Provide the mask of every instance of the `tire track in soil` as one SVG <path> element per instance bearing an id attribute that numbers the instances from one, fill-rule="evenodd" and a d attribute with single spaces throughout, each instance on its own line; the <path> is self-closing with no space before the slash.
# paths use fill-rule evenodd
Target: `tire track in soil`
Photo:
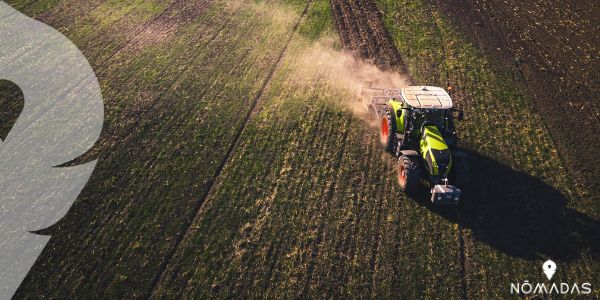
<path id="1" fill-rule="evenodd" d="M 268 238 L 273 235 L 273 224 L 282 219 L 281 210 L 278 204 L 272 200 L 281 193 L 280 188 L 294 176 L 298 176 L 292 170 L 283 175 L 278 172 L 266 176 L 269 177 L 275 176 L 272 185 L 274 189 L 264 195 L 268 201 L 260 210 L 260 211 L 253 220 L 249 222 L 251 229 L 241 238 L 234 243 L 238 244 L 242 240 L 249 244 L 257 244 L 268 245 L 267 253 L 265 262 L 261 264 L 261 258 L 255 255 L 241 255 L 231 259 L 230 266 L 226 268 L 228 275 L 217 284 L 213 285 L 213 290 L 220 290 L 224 289 L 230 291 L 225 298 L 230 298 L 234 295 L 238 295 L 242 294 L 238 290 L 246 288 L 248 286 L 252 286 L 253 282 L 248 282 L 248 278 L 252 278 L 263 269 L 252 267 L 258 265 L 268 266 L 260 279 L 263 293 L 267 290 L 272 276 L 278 262 L 282 249 L 285 244 L 282 237 Z M 316 135 L 306 134 L 308 131 L 304 131 L 297 137 L 301 137 L 300 141 L 288 141 L 284 153 L 290 153 L 299 144 L 303 145 L 305 144 L 312 145 Z M 296 164 L 301 154 L 296 157 L 292 156 L 287 156 L 281 163 L 285 166 L 291 166 Z M 271 158 L 265 162 L 269 165 L 264 169 L 271 169 L 271 166 L 276 163 L 276 159 Z M 317 114 L 317 118 L 311 121 L 318 124 L 322 118 L 322 110 Z M 238 149 L 238 157 L 244 157 L 245 147 Z M 240 264 L 232 269 L 233 261 L 237 261 Z M 308 114 L 306 112 L 300 119 L 304 120 Z M 267 140 L 271 137 L 271 133 L 268 134 Z M 254 284 L 259 285 L 255 280 Z"/>
<path id="2" fill-rule="evenodd" d="M 189 16 L 183 18 L 183 20 L 175 18 L 178 14 L 174 16 L 169 16 L 165 17 L 167 13 L 174 11 L 180 11 L 173 9 L 181 3 L 185 3 L 185 0 L 177 0 L 172 3 L 160 13 L 137 28 L 134 33 L 130 34 L 130 37 L 114 50 L 103 62 L 95 67 L 99 82 L 103 79 L 101 71 L 108 67 L 112 58 L 116 56 L 121 52 L 132 46 L 136 45 L 139 35 L 145 31 L 156 23 L 165 23 L 164 19 L 176 19 L 182 22 L 189 20 Z M 163 98 L 167 93 L 172 91 L 177 85 L 183 76 L 194 64 L 190 63 L 180 72 L 177 75 L 167 89 L 161 93 L 151 102 L 149 107 L 144 110 L 149 111 L 157 104 L 158 100 Z M 75 161 L 83 161 L 89 158 L 89 155 L 102 144 L 109 144 L 120 137 L 111 134 L 112 140 L 107 141 L 102 139 L 87 153 Z M 231 17 L 219 27 L 219 29 L 210 35 L 206 43 L 210 44 L 220 35 L 222 31 L 232 20 Z M 200 12 L 195 13 L 198 15 L 205 11 L 212 2 L 212 0 L 201 0 Z M 134 128 L 138 126 L 142 118 L 139 112 L 134 117 L 137 121 L 129 128 Z M 89 79 L 87 76 L 74 86 L 73 90 L 79 87 L 81 83 Z M 203 55 L 201 54 L 191 60 L 192 62 L 197 60 Z M 135 74 L 131 73 L 127 80 L 128 82 Z M 105 105 L 112 104 L 106 98 Z M 182 24 L 175 24 L 176 28 Z M 161 74 L 167 74 L 166 70 Z M 64 95 L 71 91 L 67 90 Z"/>
<path id="3" fill-rule="evenodd" d="M 205 202 L 209 200 L 216 182 L 231 156 L 236 147 L 239 143 L 243 132 L 250 121 L 253 114 L 256 109 L 259 102 L 271 81 L 275 72 L 279 67 L 292 40 L 296 33 L 301 22 L 307 14 L 311 1 L 309 0 L 306 5 L 300 16 L 292 28 L 290 35 L 285 45 L 279 54 L 275 63 L 270 71 L 261 88 L 253 100 L 241 126 L 234 137 L 232 142 L 222 161 L 217 168 L 214 175 L 209 182 L 207 191 L 199 200 L 193 210 L 195 212 L 193 217 L 185 223 L 184 230 L 182 234 L 176 238 L 175 245 L 167 255 L 165 259 L 161 264 L 159 270 L 152 283 L 149 295 L 151 299 L 158 286 L 165 274 L 166 269 L 177 251 L 181 243 L 187 235 L 199 212 Z"/>
<path id="4" fill-rule="evenodd" d="M 354 262 L 357 257 L 357 252 L 360 251 L 359 247 L 361 246 L 357 237 L 359 237 L 361 233 L 361 225 L 364 225 L 368 231 L 368 220 L 363 220 L 362 215 L 368 213 L 364 211 L 365 207 L 365 201 L 360 200 L 360 195 L 357 193 L 352 196 L 352 204 L 347 211 L 354 212 L 351 220 L 347 221 L 349 230 L 347 230 L 347 234 L 342 241 L 340 241 L 336 248 L 339 253 L 343 253 L 348 256 L 348 261 Z M 361 178 L 355 181 L 351 179 L 346 180 L 349 186 L 357 186 L 359 190 L 366 190 L 364 178 L 369 178 L 368 174 L 370 170 L 369 165 L 365 165 L 364 175 Z M 350 282 L 350 275 L 352 268 L 349 268 L 350 272 L 340 269 L 340 273 L 344 276 L 343 282 Z M 348 145 L 348 142 L 344 142 L 344 145 Z M 348 186 L 344 186 L 344 190 L 348 188 Z M 360 151 L 364 151 L 363 147 Z M 366 152 L 368 156 L 370 153 Z"/>
<path id="5" fill-rule="evenodd" d="M 148 40 L 148 36 L 160 34 L 163 36 L 175 33 L 183 24 L 194 19 L 210 8 L 214 0 L 197 0 L 193 1 L 177 0 L 173 0 L 167 7 L 150 19 L 135 27 L 127 36 L 123 42 L 119 44 L 98 64 L 93 64 L 94 69 L 97 70 L 98 75 L 101 75 L 99 71 L 107 68 L 109 64 L 114 57 L 130 48 L 137 49 L 145 44 L 144 42 Z M 55 28 L 66 28 L 67 24 L 76 24 L 82 20 L 87 15 L 95 10 L 104 4 L 107 0 L 102 0 L 72 16 L 73 20 L 66 22 L 53 21 L 51 17 L 57 15 L 61 17 L 68 14 L 62 12 L 62 10 L 46 12 L 36 19 L 48 24 Z M 111 45 L 109 44 L 99 50 L 94 50 L 97 52 L 104 52 L 102 51 Z M 98 58 L 90 57 L 90 61 Z"/>
<path id="6" fill-rule="evenodd" d="M 150 105 L 152 106 L 146 110 L 155 110 L 153 108 L 155 104 L 159 104 L 161 103 L 156 103 L 158 99 L 157 99 L 153 102 L 155 103 Z M 232 67 L 230 73 L 240 69 L 236 67 L 233 68 Z M 184 71 L 179 74 L 189 73 L 189 71 Z M 150 161 L 150 165 L 156 158 L 157 157 L 153 157 L 151 163 Z M 192 62 L 193 63 L 189 64 L 191 66 L 198 65 Z M 240 38 L 247 35 L 241 34 L 240 33 Z M 139 134 L 136 136 L 144 136 L 144 134 Z M 177 83 L 171 84 L 176 86 L 179 83 L 175 82 Z M 242 61 L 244 61 L 243 57 L 239 59 Z M 168 94 L 167 92 L 163 92 L 162 94 Z M 136 118 L 138 123 L 140 118 Z M 168 89 L 166 90 L 172 90 L 172 88 Z M 132 144 L 131 142 L 128 142 L 128 144 Z M 148 129 L 146 128 L 148 127 L 144 126 L 145 129 Z M 221 63 L 224 61 L 220 61 Z M 132 204 L 128 205 L 131 206 Z M 177 76 L 180 77 L 182 76 Z M 203 89 L 206 90 L 208 89 Z M 160 98 L 162 97 L 157 97 Z M 197 60 L 196 58 L 195 60 Z M 150 119 L 152 119 L 151 117 Z M 134 144 L 136 143 L 132 143 Z M 218 33 L 217 34 L 218 36 Z M 137 128 L 137 125 L 136 126 Z"/>
<path id="7" fill-rule="evenodd" d="M 128 48 L 133 48 L 129 51 L 134 51 L 141 48 L 159 43 L 163 43 L 168 39 L 173 36 L 178 29 L 187 22 L 192 21 L 203 14 L 212 4 L 214 0 L 199 0 L 195 1 L 176 1 L 166 9 L 162 13 L 159 18 L 141 30 L 134 34 L 134 39 L 128 46 Z"/>
<path id="8" fill-rule="evenodd" d="M 143 112 L 137 112 L 133 117 L 136 121 L 126 129 L 121 131 L 128 131 L 134 128 L 142 127 L 142 131 L 134 135 L 137 137 L 144 137 L 153 125 L 149 123 L 142 124 L 143 119 L 144 120 L 152 119 L 152 117 L 144 115 L 144 112 L 151 113 L 157 113 L 155 109 L 157 105 L 162 104 L 160 100 L 164 100 L 166 96 L 172 94 L 176 87 L 183 82 L 183 78 L 191 71 L 190 67 L 195 65 L 194 63 L 190 63 L 176 76 L 174 81 L 169 86 L 169 87 L 159 94 Z M 116 135 L 112 135 L 102 141 L 97 147 L 113 144 L 116 140 L 122 139 L 119 147 L 126 147 L 129 145 L 135 145 L 139 143 L 139 138 L 135 141 L 132 133 L 124 138 L 117 134 Z M 114 191 L 128 179 L 126 177 L 122 177 L 117 183 L 112 186 Z M 111 214 L 108 220 L 107 218 L 103 224 L 112 222 L 112 220 L 117 219 L 119 216 L 115 214 Z M 158 159 L 158 157 L 154 156 L 148 161 L 148 165 L 153 165 Z M 209 42 L 213 40 L 218 36 L 220 32 L 217 32 L 211 37 Z M 170 127 L 165 125 L 156 130 L 163 130 Z M 206 93 L 203 93 L 199 95 L 198 99 L 202 99 Z M 197 61 L 201 56 L 201 55 L 191 60 L 193 62 Z M 127 209 L 136 203 L 131 203 L 124 208 Z M 97 226 L 100 228 L 109 228 L 106 226 Z M 215 79 L 211 85 L 216 83 L 217 79 Z M 233 73 L 233 67 L 232 70 L 229 74 Z M 205 89 L 206 91 L 210 89 Z"/>
<path id="9" fill-rule="evenodd" d="M 376 257 L 376 249 L 379 242 L 379 232 L 373 235 L 371 231 L 373 227 L 373 220 L 377 223 L 379 222 L 382 209 L 376 204 L 374 206 L 365 199 L 376 199 L 375 203 L 379 202 L 381 198 L 375 196 L 371 198 L 366 195 L 370 194 L 372 185 L 368 179 L 376 177 L 377 173 L 372 170 L 374 166 L 371 161 L 360 165 L 360 178 L 345 178 L 342 193 L 338 197 L 343 197 L 344 193 L 352 192 L 354 190 L 364 191 L 364 194 L 360 193 L 353 193 L 352 204 L 348 211 L 352 213 L 352 219 L 347 221 L 351 230 L 341 230 L 347 232 L 344 240 L 337 245 L 335 251 L 339 253 L 346 253 L 349 262 L 354 262 L 360 259 L 365 259 L 366 253 L 370 253 L 368 268 L 373 275 L 374 264 Z M 347 142 L 343 144 L 354 147 L 358 144 L 361 147 L 359 152 L 364 154 L 364 157 L 372 158 L 379 152 L 379 148 L 365 141 L 353 141 L 357 143 Z M 343 279 L 337 279 L 341 282 L 349 282 L 353 287 L 356 283 L 352 282 L 352 276 L 356 275 L 359 277 L 364 276 L 364 270 L 357 270 L 354 266 L 348 268 L 339 270 L 339 274 L 343 274 Z M 357 160 L 357 158 L 350 155 L 344 157 L 345 160 Z M 372 295 L 373 285 L 367 287 L 369 295 Z M 376 215 L 374 219 L 364 216 L 372 214 Z M 332 268 L 332 272 L 336 272 L 336 268 Z M 372 246 L 365 246 L 372 243 Z"/>
<path id="10" fill-rule="evenodd" d="M 161 19 L 170 8 L 183 1 L 184 0 L 175 0 L 170 6 L 150 20 L 141 25 L 135 33 L 112 53 L 104 62 L 95 67 L 99 82 L 103 80 L 101 71 L 109 66 L 110 60 L 137 40 L 138 35 L 156 22 L 160 22 Z M 183 76 L 182 75 L 188 71 L 193 64 L 188 64 L 175 78 L 166 90 L 158 95 L 146 111 L 150 110 L 157 104 L 157 100 L 161 99 L 168 92 L 172 91 L 173 87 L 177 86 Z M 107 142 L 101 137 L 94 147 L 85 154 L 70 163 L 73 164 L 80 163 L 90 159 L 90 155 L 101 145 Z M 211 34 L 206 43 L 210 44 L 217 38 L 232 19 L 228 19 L 228 21 L 221 25 L 218 30 Z M 90 79 L 90 77 L 86 77 L 82 79 L 70 89 L 64 92 L 63 96 L 80 87 L 80 85 Z M 133 117 L 138 121 L 131 127 L 136 127 L 140 122 L 141 116 L 137 114 Z M 127 77 L 126 81 L 129 81 L 136 74 L 132 73 Z M 119 138 L 118 136 L 112 135 L 108 137 L 114 140 Z M 107 100 L 111 99 L 105 99 L 105 106 L 112 104 Z M 197 57 L 192 59 L 192 61 L 196 61 L 202 54 Z M 212 2 L 212 0 L 206 0 L 205 2 Z M 108 131 L 107 127 L 102 131 Z M 162 74 L 166 74 L 165 70 Z"/>
<path id="11" fill-rule="evenodd" d="M 99 63 L 95 61 L 98 57 L 92 56 L 92 54 L 101 53 L 111 44 L 106 42 L 103 47 L 91 47 L 94 52 L 88 54 L 84 48 L 85 45 L 80 45 L 80 41 L 74 41 L 77 45 L 84 53 L 95 71 L 97 77 L 101 78 L 101 70 L 107 67 L 111 59 L 124 49 L 128 45 L 136 40 L 140 34 L 147 28 L 159 20 L 165 13 L 170 8 L 176 3 L 183 0 L 175 0 L 162 11 L 154 16 L 149 20 L 142 23 L 134 29 L 132 33 L 127 36 L 121 44 L 116 47 L 114 51 L 108 53 L 108 56 Z M 56 21 L 52 21 L 49 17 L 55 15 L 62 16 L 59 12 L 48 11 L 43 14 L 48 16 L 44 17 L 35 17 L 35 19 L 48 25 L 62 32 L 65 34 L 72 30 L 72 26 L 76 28 L 85 17 L 103 4 L 107 0 L 102 0 L 97 5 L 85 10 L 83 10 L 74 17 L 73 20 L 69 22 L 69 25 L 62 25 Z M 98 31 L 96 35 L 91 40 L 97 40 L 103 35 L 109 35 L 111 32 Z M 119 24 L 125 17 L 114 22 Z M 205 0 L 209 2 L 214 0 Z M 23 54 L 27 54 L 31 52 L 26 52 Z M 75 86 L 77 87 L 81 82 L 80 82 Z M 86 77 L 83 81 L 88 79 Z"/>
<path id="12" fill-rule="evenodd" d="M 271 211 L 271 215 L 263 226 L 253 226 L 258 234 L 251 243 L 258 244 L 270 243 L 272 248 L 274 241 L 268 236 L 277 236 L 277 247 L 275 253 L 270 249 L 267 257 L 271 258 L 263 283 L 262 291 L 266 292 L 274 272 L 277 275 L 277 265 L 280 259 L 280 253 L 290 246 L 289 235 L 287 240 L 278 234 L 277 224 L 281 224 L 286 222 L 288 214 L 299 207 L 286 207 L 276 203 L 261 210 Z M 311 121 L 311 126 L 297 136 L 302 138 L 298 145 L 289 148 L 288 153 L 296 146 L 303 145 L 302 150 L 298 151 L 297 155 L 289 161 L 289 165 L 295 166 L 301 163 L 303 157 L 317 157 L 322 158 L 326 157 L 328 152 L 326 147 L 319 144 L 323 141 L 329 141 L 338 137 L 335 130 L 317 131 L 327 118 L 327 113 L 323 107 L 318 112 L 316 118 Z M 307 169 L 294 168 L 294 171 L 286 172 L 286 177 L 278 177 L 274 190 L 278 190 L 280 186 L 285 186 L 290 178 L 304 178 L 311 174 L 316 174 L 308 187 L 304 188 L 296 186 L 293 190 L 284 191 L 289 199 L 306 199 L 308 192 L 318 189 L 317 184 L 326 178 L 336 179 L 338 172 L 333 172 L 330 176 L 318 171 L 320 165 L 314 164 Z M 231 276 L 225 281 L 235 282 L 235 289 L 230 287 L 230 292 L 226 298 L 230 298 L 234 295 L 239 295 L 237 288 L 253 285 L 246 280 L 259 273 L 253 266 L 260 263 L 255 255 L 250 255 L 250 259 L 245 262 L 241 275 Z M 314 212 L 307 208 L 307 215 L 315 214 L 323 210 L 323 205 L 318 205 Z M 331 168 L 336 168 L 340 163 L 336 160 L 332 160 Z M 308 225 L 312 228 L 320 225 L 318 221 L 313 225 Z M 342 136 L 339 141 L 345 141 Z M 257 220 L 263 217 L 261 213 Z M 324 194 L 330 190 L 326 188 Z M 330 169 L 328 163 L 326 169 Z"/>
<path id="13" fill-rule="evenodd" d="M 175 89 L 179 88 L 184 79 L 188 74 L 196 64 L 206 53 L 201 53 L 198 55 L 189 59 L 190 63 L 186 64 L 184 68 L 179 72 L 177 74 L 165 90 L 161 92 L 151 101 L 139 111 L 132 112 L 131 115 L 126 115 L 121 118 L 125 119 L 132 118 L 136 121 L 126 128 L 121 131 L 128 131 L 132 128 L 136 128 L 142 125 L 148 125 L 141 122 L 145 119 L 152 119 L 148 116 L 144 116 L 144 112 L 150 113 L 155 111 L 156 106 L 161 104 L 160 100 L 164 100 L 166 96 L 172 94 Z M 207 45 L 211 45 L 222 33 L 223 31 L 232 20 L 233 19 L 229 19 L 224 23 L 214 33 L 210 35 L 206 42 Z M 110 144 L 121 138 L 118 134 L 114 134 L 104 139 L 102 144 Z M 203 90 L 196 98 L 200 99 L 204 98 L 209 88 Z M 121 144 L 136 144 L 125 137 L 121 142 Z M 214 86 L 219 78 L 217 78 L 208 86 Z M 215 63 L 219 66 L 224 62 L 223 58 L 220 61 Z M 234 74 L 235 68 L 232 68 L 228 75 Z M 166 75 L 167 71 L 161 73 L 160 77 Z M 138 136 L 145 136 L 147 130 Z M 158 158 L 153 157 L 151 163 Z M 185 88 L 192 84 L 190 83 Z M 176 60 L 181 58 L 177 57 Z"/>
<path id="14" fill-rule="evenodd" d="M 381 13 L 373 0 L 331 0 L 331 4 L 334 20 L 339 32 L 343 47 L 353 53 L 361 59 L 372 62 L 381 69 L 397 71 L 407 77 L 408 84 L 414 84 L 414 81 L 410 75 L 407 67 L 404 63 L 392 39 L 383 22 Z M 465 244 L 468 238 L 464 232 L 465 229 L 459 226 L 457 233 L 459 248 L 459 257 L 462 299 L 468 299 L 466 280 L 466 267 L 468 264 L 468 258 Z M 459 218 L 462 216 L 458 210 Z"/>
<path id="15" fill-rule="evenodd" d="M 173 11 L 173 7 L 185 0 L 176 0 L 170 4 L 167 8 L 145 23 L 137 28 L 130 36 L 130 37 L 119 46 L 100 64 L 93 67 L 96 71 L 99 82 L 102 80 L 102 75 L 101 71 L 108 67 L 111 60 L 113 58 L 130 45 L 137 41 L 140 34 L 147 30 L 151 26 L 157 22 L 160 22 L 163 17 L 168 12 Z M 70 89 L 64 92 L 63 96 L 76 89 L 79 88 L 82 83 L 85 82 L 91 78 L 91 75 L 82 79 Z M 212 0 L 201 1 L 204 2 L 208 2 L 212 3 Z M 211 39 L 217 36 L 219 32 L 217 32 Z M 206 10 L 208 7 L 204 7 L 202 11 Z M 95 9 L 97 7 L 93 7 L 90 11 Z M 132 77 L 135 74 L 131 74 Z M 98 6 L 102 5 L 100 3 Z"/>
<path id="16" fill-rule="evenodd" d="M 155 35 L 159 33 L 163 35 L 171 35 L 185 23 L 199 16 L 212 5 L 213 0 L 199 0 L 195 1 L 177 0 L 174 1 L 153 19 L 146 22 L 137 28 L 129 35 L 128 40 L 117 46 L 113 54 L 106 58 L 101 66 L 105 65 L 115 56 L 124 51 L 132 51 L 144 46 L 149 42 L 149 36 Z M 132 50 L 127 49 L 132 48 Z"/>
<path id="17" fill-rule="evenodd" d="M 135 29 L 128 37 L 125 41 L 116 47 L 114 51 L 99 64 L 96 68 L 101 69 L 106 68 L 111 60 L 115 57 L 120 53 L 125 50 L 131 45 L 132 46 L 140 39 L 140 35 L 146 31 L 157 23 L 168 23 L 169 16 L 165 17 L 168 13 L 172 12 L 176 6 L 186 0 L 175 0 L 167 7 L 153 18 Z M 212 0 L 206 0 L 206 2 L 212 2 Z M 171 17 L 172 19 L 175 17 Z"/>

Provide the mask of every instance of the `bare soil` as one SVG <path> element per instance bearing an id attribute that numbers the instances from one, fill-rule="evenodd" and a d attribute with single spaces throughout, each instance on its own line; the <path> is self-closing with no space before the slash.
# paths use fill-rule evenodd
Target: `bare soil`
<path id="1" fill-rule="evenodd" d="M 334 20 L 340 34 L 343 47 L 365 60 L 373 63 L 382 70 L 392 70 L 399 71 L 404 74 L 407 74 L 404 64 L 389 34 L 384 25 L 379 11 L 375 3 L 370 0 L 353 0 L 349 1 L 335 0 L 331 1 Z"/>
<path id="2" fill-rule="evenodd" d="M 600 39 L 597 34 L 600 17 L 600 3 L 592 1 L 570 0 L 563 1 L 555 0 L 518 1 L 506 0 L 451 0 L 449 1 L 435 1 L 471 41 L 505 65 L 513 69 L 518 76 L 515 81 L 524 86 L 534 107 L 545 119 L 545 125 L 561 154 L 562 159 L 570 169 L 576 183 L 588 191 L 600 184 L 600 162 L 597 158 L 600 153 L 600 63 Z M 590 198 L 597 200 L 598 196 L 589 194 Z M 524 156 L 528 149 L 523 149 Z"/>

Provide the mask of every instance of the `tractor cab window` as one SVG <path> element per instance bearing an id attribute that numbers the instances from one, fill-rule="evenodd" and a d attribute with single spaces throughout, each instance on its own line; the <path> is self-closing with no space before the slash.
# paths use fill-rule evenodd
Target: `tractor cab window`
<path id="1" fill-rule="evenodd" d="M 444 109 L 422 109 L 418 115 L 418 119 L 417 124 L 423 124 L 423 122 L 427 122 L 436 125 L 442 134 L 446 135 L 454 130 L 454 128 L 451 116 L 448 116 L 449 111 Z M 419 127 L 422 125 L 416 125 Z"/>
<path id="2" fill-rule="evenodd" d="M 434 124 L 440 128 L 440 129 L 445 127 L 445 116 L 444 111 L 440 110 L 432 109 L 434 110 L 426 110 L 424 113 L 424 120 L 425 120 Z"/>

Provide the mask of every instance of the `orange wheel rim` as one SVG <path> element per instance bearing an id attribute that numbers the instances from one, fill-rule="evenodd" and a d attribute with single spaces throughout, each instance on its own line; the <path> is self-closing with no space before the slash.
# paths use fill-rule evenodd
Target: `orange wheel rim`
<path id="1" fill-rule="evenodd" d="M 382 142 L 387 142 L 389 135 L 389 126 L 386 118 L 382 118 L 381 125 L 381 134 L 380 134 Z"/>
<path id="2" fill-rule="evenodd" d="M 398 170 L 398 180 L 400 185 L 404 186 L 406 182 L 406 172 L 405 168 L 403 164 L 400 164 Z"/>

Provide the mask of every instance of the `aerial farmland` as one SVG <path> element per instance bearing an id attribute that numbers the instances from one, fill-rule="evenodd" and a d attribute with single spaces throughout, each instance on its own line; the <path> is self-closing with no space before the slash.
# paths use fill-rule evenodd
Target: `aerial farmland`
<path id="1" fill-rule="evenodd" d="M 98 160 L 93 174 L 66 215 L 58 223 L 34 233 L 52 236 L 14 295 L 14 299 L 33 298 L 276 298 L 487 299 L 584 297 L 600 298 L 600 123 L 600 5 L 592 1 L 435 0 L 189 0 L 7 0 L 12 8 L 59 31 L 78 47 L 94 69 L 104 100 L 104 126 L 94 147 L 70 164 Z M 407 195 L 398 183 L 397 158 L 381 147 L 379 122 L 368 113 L 361 90 L 365 81 L 379 87 L 436 86 L 451 90 L 453 105 L 464 113 L 464 119 L 456 122 L 458 146 L 468 157 L 470 176 L 462 187 L 461 205 L 443 206 L 432 203 L 429 189 Z M 22 110 L 25 95 L 11 81 L 0 80 L 0 138 L 5 139 Z M 588 294 L 515 293 L 514 286 L 524 283 L 592 284 Z M 545 276 L 541 265 L 551 259 L 558 267 L 551 281 Z"/>

